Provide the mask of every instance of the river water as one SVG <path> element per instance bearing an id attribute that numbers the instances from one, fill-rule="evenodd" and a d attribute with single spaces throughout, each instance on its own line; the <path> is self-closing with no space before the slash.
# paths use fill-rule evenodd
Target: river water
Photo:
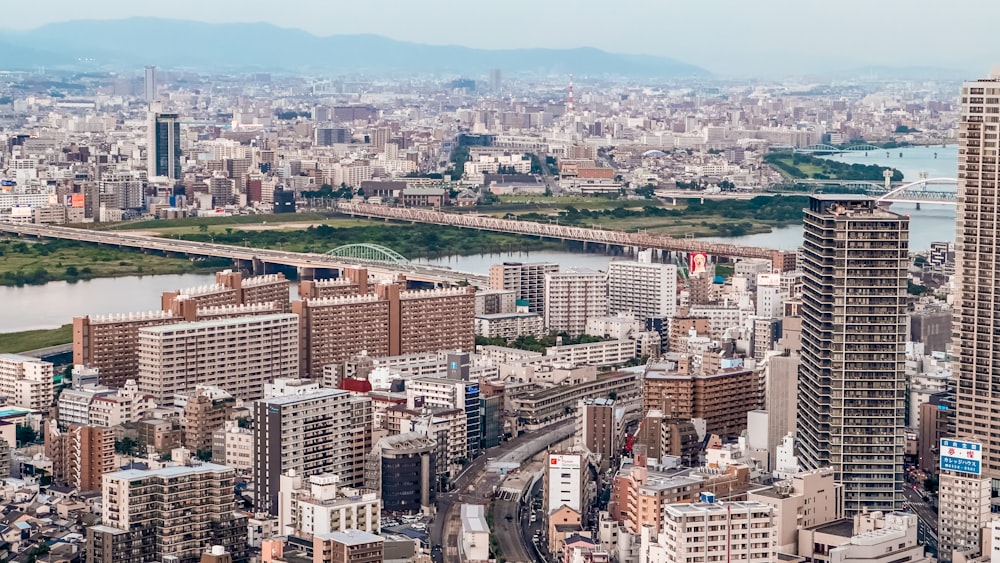
<path id="1" fill-rule="evenodd" d="M 73 316 L 158 310 L 161 292 L 185 287 L 214 283 L 214 276 L 201 274 L 179 275 L 138 276 L 98 279 L 73 283 L 53 282 L 40 286 L 0 287 L 0 333 L 39 329 L 54 328 L 70 322 Z M 907 181 L 918 180 L 921 172 L 927 172 L 930 177 L 955 177 L 957 170 L 957 146 L 920 147 L 839 155 L 830 158 L 843 162 L 886 165 L 899 169 Z M 417 260 L 421 263 L 448 267 L 457 271 L 486 274 L 491 264 L 506 261 L 538 261 L 559 263 L 564 266 L 606 269 L 611 257 L 599 254 L 549 251 L 462 256 Z M 891 209 L 911 216 L 911 250 L 926 250 L 934 241 L 953 241 L 955 237 L 955 207 L 924 204 L 921 210 L 915 210 L 913 204 L 894 204 Z M 796 225 L 776 229 L 771 232 L 738 237 L 706 239 L 782 249 L 794 249 L 801 244 L 802 226 Z M 948 189 L 941 186 L 934 186 L 928 189 L 939 190 Z"/>

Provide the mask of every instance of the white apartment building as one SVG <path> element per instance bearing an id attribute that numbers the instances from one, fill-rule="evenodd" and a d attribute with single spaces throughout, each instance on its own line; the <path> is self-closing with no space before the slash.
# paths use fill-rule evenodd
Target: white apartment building
<path id="1" fill-rule="evenodd" d="M 670 264 L 653 263 L 648 252 L 640 253 L 638 261 L 613 261 L 609 264 L 608 277 L 609 313 L 613 315 L 623 315 L 629 313 L 641 320 L 648 318 L 669 318 L 675 315 L 677 307 L 677 266 Z"/>
<path id="2" fill-rule="evenodd" d="M 753 502 L 667 504 L 663 510 L 663 533 L 653 536 L 651 526 L 642 528 L 639 563 L 706 563 L 724 561 L 741 561 L 749 563 L 777 563 L 777 555 L 774 544 L 775 529 L 772 506 Z"/>
<path id="3" fill-rule="evenodd" d="M 280 478 L 278 517 L 278 528 L 281 535 L 301 534 L 306 537 L 340 531 L 357 530 L 375 534 L 379 534 L 381 502 L 376 492 L 338 486 L 340 482 L 336 474 L 315 474 L 305 479 L 298 473 L 291 471 Z"/>
<path id="4" fill-rule="evenodd" d="M 215 386 L 242 400 L 255 400 L 263 397 L 265 383 L 277 377 L 293 377 L 299 373 L 299 316 L 294 314 L 273 314 L 146 327 L 139 331 L 138 355 L 140 391 L 151 395 L 161 404 L 171 404 L 175 395 L 199 385 Z"/>
<path id="5" fill-rule="evenodd" d="M 571 345 L 556 346 L 546 348 L 546 357 L 550 357 L 553 361 L 575 365 L 606 366 L 611 366 L 625 363 L 637 356 L 637 346 L 634 340 L 627 338 L 623 339 Z"/>
<path id="6" fill-rule="evenodd" d="M 608 315 L 608 282 L 606 273 L 588 269 L 577 269 L 564 272 L 547 273 L 545 277 L 544 308 L 544 316 L 545 326 L 552 331 L 565 332 L 572 336 L 580 335 L 586 333 L 587 319 L 595 317 L 604 317 Z"/>
<path id="7" fill-rule="evenodd" d="M 544 323 L 541 315 L 534 313 L 514 313 L 485 314 L 474 317 L 476 335 L 488 338 L 503 338 L 507 340 L 512 340 L 523 335 L 539 336 L 544 334 Z"/>
<path id="8" fill-rule="evenodd" d="M 46 410 L 51 406 L 53 399 L 53 381 L 54 375 L 53 364 L 34 357 L 14 354 L 0 354 L 0 395 L 6 396 L 8 405 L 37 410 Z"/>
<path id="9" fill-rule="evenodd" d="M 59 395 L 57 403 L 58 409 L 58 419 L 60 423 L 110 427 L 130 422 L 136 422 L 142 419 L 148 411 L 156 407 L 156 402 L 140 391 L 135 380 L 129 379 L 122 388 L 117 389 L 95 384 L 89 384 L 63 390 Z"/>
<path id="10" fill-rule="evenodd" d="M 224 427 L 217 430 L 213 433 L 213 440 L 212 457 L 214 462 L 243 471 L 248 471 L 252 468 L 253 454 L 253 433 L 251 429 L 240 427 L 236 421 L 226 421 Z"/>

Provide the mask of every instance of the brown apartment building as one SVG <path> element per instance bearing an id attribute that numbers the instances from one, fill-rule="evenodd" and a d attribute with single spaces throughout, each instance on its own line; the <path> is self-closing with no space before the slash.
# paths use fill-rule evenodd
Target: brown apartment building
<path id="1" fill-rule="evenodd" d="M 114 472 L 114 433 L 110 428 L 76 425 L 70 425 L 67 431 L 60 431 L 54 423 L 46 424 L 44 447 L 46 456 L 53 462 L 53 477 L 56 481 L 83 492 L 101 490 L 103 474 Z"/>
<path id="2" fill-rule="evenodd" d="M 127 379 L 135 378 L 138 372 L 137 348 L 139 331 L 144 328 L 187 321 L 199 321 L 288 312 L 289 285 L 282 275 L 257 276 L 243 280 L 238 272 L 224 271 L 216 274 L 217 284 L 164 293 L 161 299 L 163 310 L 159 311 L 77 317 L 73 319 L 73 363 L 98 368 L 101 384 L 113 387 L 121 387 Z"/>
<path id="3" fill-rule="evenodd" d="M 301 341 L 300 369 L 303 376 L 322 377 L 324 365 L 341 363 L 363 352 L 374 357 L 446 350 L 472 351 L 474 344 L 474 289 L 460 288 L 404 291 L 396 284 L 382 284 L 375 287 L 375 293 L 308 299 L 292 302 L 292 312 L 300 315 Z"/>
<path id="4" fill-rule="evenodd" d="M 746 428 L 747 412 L 760 408 L 760 395 L 757 377 L 753 370 L 740 367 L 729 367 L 709 370 L 705 373 L 691 373 L 685 362 L 681 361 L 675 366 L 664 364 L 653 364 L 647 367 L 643 380 L 643 410 L 662 409 L 666 418 L 687 420 L 694 418 L 705 419 L 708 434 L 717 434 L 725 438 L 735 438 Z"/>
<path id="5" fill-rule="evenodd" d="M 316 280 L 304 280 L 299 283 L 299 295 L 302 300 L 351 295 L 363 295 L 369 293 L 370 289 L 368 281 L 368 274 L 366 268 L 344 268 L 341 278 Z"/>

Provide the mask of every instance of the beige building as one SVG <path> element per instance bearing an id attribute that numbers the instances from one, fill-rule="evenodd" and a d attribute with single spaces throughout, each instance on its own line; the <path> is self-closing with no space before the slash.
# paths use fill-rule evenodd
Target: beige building
<path id="1" fill-rule="evenodd" d="M 293 471 L 280 477 L 278 523 L 280 534 L 306 537 L 340 531 L 355 530 L 376 534 L 380 532 L 380 516 L 381 502 L 376 492 L 340 486 L 340 479 L 335 474 L 319 474 L 304 478 Z"/>
<path id="2" fill-rule="evenodd" d="M 844 519 L 813 527 L 800 529 L 798 556 L 814 563 L 929 563 L 934 560 L 926 555 L 923 545 L 917 539 L 918 519 L 917 514 L 902 512 L 884 513 L 876 511 L 856 514 L 852 520 Z"/>
<path id="3" fill-rule="evenodd" d="M 545 277 L 544 320 L 546 328 L 551 331 L 565 332 L 572 336 L 585 335 L 588 319 L 608 316 L 608 287 L 607 274 L 594 270 L 579 269 L 563 272 L 547 273 Z"/>
<path id="4" fill-rule="evenodd" d="M 313 563 L 380 563 L 384 561 L 384 537 L 362 531 L 352 530 L 348 531 L 318 534 L 313 537 Z"/>
<path id="5" fill-rule="evenodd" d="M 6 397 L 9 405 L 25 408 L 46 411 L 53 405 L 53 381 L 54 377 L 53 364 L 34 357 L 12 354 L 0 354 L 0 394 Z"/>
<path id="6" fill-rule="evenodd" d="M 559 271 L 559 265 L 552 263 L 530 263 L 507 262 L 491 265 L 489 279 L 490 288 L 496 290 L 511 290 L 515 292 L 517 300 L 523 300 L 528 302 L 528 311 L 532 313 L 540 313 L 544 312 L 545 294 L 545 275 Z"/>
<path id="7" fill-rule="evenodd" d="M 276 314 L 157 326 L 144 328 L 139 331 L 138 346 L 140 390 L 153 396 L 159 404 L 170 404 L 176 394 L 192 389 L 197 385 L 207 385 L 217 387 L 242 400 L 255 400 L 263 397 L 264 383 L 278 377 L 293 377 L 298 375 L 299 343 L 299 318 L 293 314 Z"/>
<path id="8" fill-rule="evenodd" d="M 842 500 L 840 496 L 841 486 L 834 482 L 832 469 L 828 468 L 798 473 L 790 480 L 778 483 L 768 488 L 751 491 L 748 495 L 748 500 L 774 507 L 775 525 L 775 540 L 778 553 L 789 555 L 798 555 L 798 530 L 803 527 L 817 526 L 838 520 L 842 517 Z"/>
<path id="9" fill-rule="evenodd" d="M 991 479 L 978 475 L 948 470 L 942 470 L 939 475 L 938 508 L 938 524 L 939 558 L 944 561 L 951 561 L 955 552 L 964 552 L 968 556 L 979 552 L 981 532 L 993 518 L 991 511 Z"/>
<path id="10" fill-rule="evenodd" d="M 173 466 L 155 470 L 127 470 L 104 475 L 102 494 L 102 526 L 88 527 L 88 563 L 144 563 L 150 561 L 161 561 L 172 555 L 180 563 L 193 563 L 199 560 L 206 546 L 222 545 L 239 560 L 247 556 L 247 520 L 234 513 L 234 469 L 212 464 L 190 466 Z"/>
<path id="11" fill-rule="evenodd" d="M 212 461 L 242 471 L 247 471 L 252 468 L 253 450 L 253 433 L 251 429 L 240 427 L 237 421 L 227 421 L 222 428 L 216 430 L 213 434 Z"/>
<path id="12" fill-rule="evenodd" d="M 641 534 L 640 563 L 706 563 L 720 561 L 744 561 L 748 563 L 776 563 L 778 559 L 774 544 L 775 527 L 772 507 L 754 502 L 730 502 L 726 503 L 695 503 L 666 505 L 663 515 L 663 532 L 654 535 L 650 526 L 643 527 Z"/>

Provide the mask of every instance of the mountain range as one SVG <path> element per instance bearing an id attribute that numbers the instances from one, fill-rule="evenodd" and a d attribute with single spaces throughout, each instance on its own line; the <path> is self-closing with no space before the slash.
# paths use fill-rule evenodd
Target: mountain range
<path id="1" fill-rule="evenodd" d="M 41 66 L 75 69 L 85 62 L 87 68 L 110 69 L 155 65 L 162 68 L 201 71 L 291 71 L 341 74 L 359 72 L 382 73 L 388 72 L 482 74 L 496 67 L 508 73 L 527 72 L 657 78 L 707 77 L 711 74 L 704 68 L 660 56 L 618 54 L 587 47 L 568 49 L 517 49 L 495 50 L 404 42 L 376 35 L 334 35 L 322 37 L 301 30 L 284 28 L 265 23 L 238 23 L 218 24 L 159 18 L 131 18 L 115 20 L 78 20 L 50 24 L 28 31 L 0 31 L 0 69 L 19 70 Z"/>

